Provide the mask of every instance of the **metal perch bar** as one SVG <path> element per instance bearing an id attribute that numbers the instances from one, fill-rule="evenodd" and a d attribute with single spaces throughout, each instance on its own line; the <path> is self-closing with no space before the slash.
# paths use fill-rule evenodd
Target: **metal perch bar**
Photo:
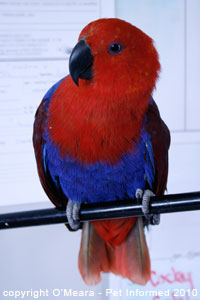
<path id="1" fill-rule="evenodd" d="M 54 208 L 49 208 L 51 209 L 46 209 L 27 211 L 12 213 L 0 214 L 0 229 L 7 229 L 33 226 L 54 224 L 63 223 L 67 224 L 67 219 L 65 210 L 61 210 Z M 122 200 L 118 201 L 88 204 L 82 204 L 80 212 L 80 219 L 82 222 L 87 221 L 107 219 L 128 217 L 137 216 L 143 216 L 141 205 L 136 203 L 136 201 Z M 150 213 L 154 214 L 161 213 L 159 214 L 185 211 L 200 210 L 200 191 L 196 192 L 179 194 L 174 194 L 161 196 L 157 196 L 151 197 L 150 206 Z"/>

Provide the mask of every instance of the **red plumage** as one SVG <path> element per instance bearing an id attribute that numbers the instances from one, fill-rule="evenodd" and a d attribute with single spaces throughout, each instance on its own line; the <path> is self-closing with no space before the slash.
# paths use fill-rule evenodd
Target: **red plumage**
<path id="1" fill-rule="evenodd" d="M 107 245 L 113 246 L 117 246 L 121 244 L 124 240 L 131 229 L 135 224 L 136 220 L 136 218 L 126 218 L 128 219 L 123 218 L 123 219 L 110 220 L 98 221 L 94 221 L 92 222 L 97 233 L 103 238 Z"/>
<path id="2" fill-rule="evenodd" d="M 143 285 L 150 279 L 151 271 L 149 254 L 144 234 L 142 221 L 141 218 L 129 218 L 125 219 L 120 219 L 104 221 L 94 221 L 89 230 L 93 232 L 90 241 L 90 248 L 86 250 L 83 245 L 85 241 L 83 234 L 79 258 L 79 269 L 84 279 L 87 284 L 97 284 L 100 280 L 100 271 L 111 272 L 117 275 L 120 275 L 130 280 L 135 283 Z M 149 105 L 146 114 L 146 124 L 145 129 L 150 134 L 154 153 L 155 173 L 155 181 L 153 191 L 156 195 L 160 195 L 164 194 L 166 188 L 168 172 L 168 151 L 170 143 L 170 135 L 167 127 L 161 118 L 157 106 L 153 100 L 153 103 Z M 87 251 L 87 259 L 88 273 L 85 272 L 85 260 L 81 253 Z M 93 251 L 94 250 L 93 245 L 98 253 L 98 258 Z M 96 240 L 96 235 L 98 232 L 98 243 Z M 90 274 L 90 269 L 92 270 Z"/>
<path id="3" fill-rule="evenodd" d="M 61 83 L 53 94 L 47 112 L 45 106 L 45 99 L 41 104 L 37 112 L 33 139 L 40 180 L 48 196 L 57 207 L 65 207 L 68 200 L 62 189 L 58 189 L 42 163 L 42 146 L 44 142 L 42 133 L 46 124 L 49 138 L 60 150 L 61 157 L 68 155 L 80 163 L 89 165 L 98 162 L 106 163 L 113 166 L 117 165 L 123 155 L 133 150 L 140 138 L 142 126 L 150 136 L 154 154 L 155 174 L 153 192 L 159 195 L 163 194 L 166 188 L 168 169 L 168 150 L 170 142 L 170 137 L 168 129 L 162 120 L 157 107 L 151 96 L 160 68 L 157 51 L 154 47 L 152 39 L 136 27 L 124 21 L 117 19 L 102 19 L 93 22 L 86 26 L 81 33 L 79 39 L 83 39 L 90 48 L 94 58 L 93 65 L 93 77 L 89 80 L 79 79 L 79 88 L 74 83 L 71 76 L 66 77 Z M 150 279 L 150 260 L 144 234 L 142 218 L 128 218 L 115 220 L 87 222 L 83 225 L 82 241 L 79 256 L 79 268 L 84 281 L 88 284 L 97 284 L 100 280 L 100 271 L 111 272 L 128 278 L 132 281 L 139 284 L 144 284 Z M 111 55 L 108 50 L 110 43 L 119 43 L 124 46 L 122 52 L 117 55 Z"/>
<path id="4" fill-rule="evenodd" d="M 137 28 L 125 22 L 114 19 L 110 20 L 103 19 L 92 23 L 85 27 L 79 37 L 85 36 L 95 58 L 93 63 L 94 77 L 92 80 L 79 80 L 79 88 L 75 85 L 70 76 L 63 81 L 52 98 L 49 109 L 49 113 L 51 116 L 48 121 L 48 128 L 53 141 L 61 148 L 61 155 L 69 154 L 83 162 L 90 163 L 101 161 L 114 163 L 119 160 L 121 156 L 133 148 L 133 138 L 137 142 L 142 126 L 143 118 L 147 110 L 151 93 L 154 87 L 160 66 L 158 59 L 158 55 L 152 43 L 152 39 Z M 117 41 L 124 45 L 123 54 L 115 55 L 111 56 L 107 49 L 110 43 Z"/>

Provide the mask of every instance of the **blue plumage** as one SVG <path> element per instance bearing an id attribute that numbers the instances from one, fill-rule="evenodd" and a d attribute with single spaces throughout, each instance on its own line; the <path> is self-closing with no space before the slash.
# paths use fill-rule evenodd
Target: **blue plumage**
<path id="1" fill-rule="evenodd" d="M 94 202 L 109 201 L 127 198 L 135 198 L 135 193 L 137 188 L 144 189 L 148 181 L 152 187 L 154 176 L 154 169 L 152 153 L 149 156 L 146 143 L 151 144 L 149 135 L 143 130 L 139 141 L 132 152 L 126 153 L 116 165 L 112 165 L 107 163 L 97 162 L 93 164 L 86 164 L 80 163 L 69 156 L 62 158 L 60 157 L 59 150 L 50 140 L 47 131 L 43 134 L 43 137 L 46 142 L 43 151 L 43 160 L 48 166 L 48 170 L 54 180 L 55 184 L 57 183 L 57 178 L 59 178 L 60 185 L 65 195 L 73 201 L 84 202 Z"/>
<path id="2" fill-rule="evenodd" d="M 67 226 L 71 230 L 76 230 L 80 227 L 83 231 L 79 256 L 79 270 L 86 284 L 97 284 L 100 280 L 100 272 L 111 272 L 129 279 L 134 283 L 145 285 L 150 278 L 151 272 L 149 255 L 142 226 L 155 220 L 148 212 L 148 193 L 146 192 L 142 200 L 143 210 L 147 220 L 143 223 L 144 218 L 120 218 L 116 220 L 104 220 L 88 222 L 80 225 L 79 212 L 81 202 L 100 202 L 135 198 L 136 189 L 146 190 L 150 188 L 155 195 L 162 195 L 166 188 L 168 168 L 168 150 L 170 142 L 170 137 L 168 129 L 161 118 L 156 104 L 151 96 L 160 68 L 157 52 L 153 45 L 152 39 L 134 26 L 118 19 L 103 19 L 91 23 L 83 29 L 70 57 L 69 64 L 70 76 L 63 78 L 50 89 L 46 94 L 36 113 L 34 125 L 33 141 L 38 171 L 41 183 L 47 195 L 57 208 L 66 210 L 68 222 Z M 113 47 L 109 52 L 109 45 Z"/>
<path id="3" fill-rule="evenodd" d="M 153 149 L 151 143 L 150 136 L 143 128 L 141 131 L 141 135 L 140 140 L 136 144 L 133 151 L 122 156 L 120 161 L 115 166 L 107 163 L 97 162 L 93 164 L 85 164 L 81 163 L 69 156 L 61 158 L 59 149 L 50 139 L 47 130 L 45 128 L 42 136 L 45 142 L 43 146 L 42 154 L 43 158 L 44 171 L 49 174 L 54 182 L 55 186 L 59 184 L 66 196 L 73 201 L 84 202 L 95 202 L 110 201 L 128 198 L 134 198 L 136 190 L 139 188 L 143 190 L 147 185 L 152 188 L 154 180 L 155 172 Z M 44 96 L 46 110 L 47 110 L 52 96 L 64 78 L 63 78 L 52 87 Z M 146 117 L 143 122 L 145 126 Z"/>

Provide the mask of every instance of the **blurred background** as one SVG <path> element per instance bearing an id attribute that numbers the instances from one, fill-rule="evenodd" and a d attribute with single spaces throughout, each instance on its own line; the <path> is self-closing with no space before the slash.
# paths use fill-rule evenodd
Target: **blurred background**
<path id="1" fill-rule="evenodd" d="M 180 193 L 200 190 L 200 123 L 199 118 L 200 104 L 199 100 L 200 90 L 200 37 L 199 33 L 200 23 L 200 0 L 194 0 L 43 0 L 1 0 L 0 5 L 0 185 L 1 191 L 0 212 L 46 208 L 52 206 L 41 188 L 37 174 L 32 144 L 32 127 L 35 112 L 44 94 L 52 85 L 68 73 L 68 61 L 70 53 L 77 40 L 80 31 L 90 21 L 103 17 L 117 17 L 131 22 L 152 37 L 159 53 L 162 70 L 153 96 L 159 107 L 162 117 L 170 129 L 172 140 L 170 151 L 168 193 Z M 105 289 L 109 288 L 115 290 L 129 291 L 137 288 L 141 291 L 169 291 L 169 295 L 144 296 L 144 299 L 174 299 L 177 288 L 179 299 L 200 299 L 200 295 L 195 297 L 190 294 L 192 289 L 200 287 L 199 269 L 200 265 L 200 243 L 199 238 L 200 216 L 198 212 L 192 212 L 162 215 L 160 226 L 148 229 L 147 236 L 152 262 L 152 278 L 146 287 L 136 287 L 128 281 L 112 275 L 103 275 L 102 283 L 95 287 L 86 287 L 78 272 L 77 261 L 81 232 L 71 233 L 67 231 L 64 225 L 56 225 L 0 231 L 0 299 L 4 298 L 3 291 L 30 290 L 48 289 L 49 293 L 48 299 L 64 299 L 61 289 L 90 290 L 95 292 L 93 299 L 141 299 L 142 295 L 135 296 L 126 294 L 105 296 Z M 57 297 L 52 295 L 53 288 L 61 292 Z M 32 299 L 31 294 L 24 299 Z"/>

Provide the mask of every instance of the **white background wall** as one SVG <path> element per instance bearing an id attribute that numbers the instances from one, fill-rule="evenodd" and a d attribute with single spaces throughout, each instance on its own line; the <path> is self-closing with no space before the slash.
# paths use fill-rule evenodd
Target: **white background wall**
<path id="1" fill-rule="evenodd" d="M 65 65 L 66 50 L 71 48 L 77 38 L 79 29 L 88 21 L 85 19 L 67 24 L 64 14 L 59 16 L 59 23 L 56 18 L 58 9 L 50 12 L 52 6 L 35 9 L 26 6 L 34 2 L 21 1 L 7 1 L 10 5 L 5 12 L 3 4 L 0 9 L 0 39 L 1 43 L 0 60 L 0 113 L 1 117 L 0 136 L 0 161 L 1 211 L 20 210 L 34 208 L 46 207 L 50 205 L 40 186 L 37 176 L 31 143 L 31 137 L 33 114 L 44 93 L 53 83 L 66 74 L 67 64 Z M 170 162 L 168 189 L 168 193 L 175 193 L 199 190 L 200 148 L 199 96 L 200 68 L 199 54 L 200 50 L 199 20 L 200 10 L 200 0 L 116 0 L 116 16 L 129 21 L 140 28 L 152 37 L 159 52 L 162 70 L 154 97 L 159 107 L 163 118 L 171 130 L 172 136 L 172 143 L 170 151 Z M 80 232 L 72 233 L 68 232 L 63 225 L 57 225 L 37 228 L 18 229 L 0 232 L 1 245 L 0 250 L 0 294 L 4 289 L 14 290 L 66 288 L 87 289 L 82 282 L 77 269 L 77 259 L 80 236 Z M 152 260 L 152 267 L 156 274 L 153 278 L 154 282 L 158 282 L 157 286 L 148 285 L 147 289 L 158 289 L 191 288 L 189 281 L 178 282 L 173 279 L 173 268 L 186 279 L 191 274 L 194 287 L 199 287 L 200 281 L 198 269 L 200 265 L 200 243 L 198 239 L 199 217 L 199 212 L 192 212 L 166 215 L 162 217 L 160 226 L 152 229 L 147 233 Z M 119 289 L 132 288 L 131 284 L 111 275 L 110 280 L 111 288 Z M 94 1 L 99 5 L 96 12 L 90 12 L 93 19 L 105 14 L 103 3 Z M 28 40 L 36 52 L 28 52 L 24 44 Z M 108 286 L 108 279 L 105 275 L 103 284 L 96 288 L 101 290 Z M 168 284 L 160 279 L 167 274 L 173 283 Z M 112 14 L 108 7 L 112 1 L 108 0 L 106 4 L 107 15 Z M 17 3 L 24 4 L 13 7 L 10 3 Z M 158 299 L 173 299 L 170 293 L 170 297 L 156 298 Z M 71 26 L 70 31 L 64 30 L 65 26 Z M 122 299 L 116 296 L 112 299 Z M 25 20 L 23 24 L 18 20 Z M 45 3 L 41 0 L 38 4 Z M 13 206 L 4 207 L 8 204 Z"/>
<path id="2" fill-rule="evenodd" d="M 30 0 L 9 0 L 0 2 L 0 186 L 1 190 L 0 205 L 1 212 L 40 208 L 45 207 L 53 207 L 44 192 L 38 178 L 32 144 L 32 128 L 35 111 L 47 90 L 56 82 L 68 73 L 68 63 L 69 53 L 77 41 L 79 33 L 88 22 L 104 16 L 114 16 L 114 1 L 86 0 L 40 0 L 36 1 Z M 4 290 L 33 290 L 47 289 L 49 293 L 49 300 L 57 298 L 52 296 L 53 289 L 74 289 L 75 291 L 89 289 L 84 285 L 78 270 L 78 254 L 80 243 L 81 232 L 71 234 L 64 225 L 56 225 L 37 228 L 16 229 L 0 232 L 0 299 L 6 299 L 2 294 Z M 92 289 L 95 293 L 102 289 L 103 283 Z M 30 295 L 24 299 L 34 299 Z M 62 292 L 58 299 L 63 299 Z M 100 294 L 97 299 L 103 299 Z M 87 296 L 80 299 L 88 299 Z"/>
<path id="3" fill-rule="evenodd" d="M 129 21 L 142 29 L 152 37 L 159 52 L 162 69 L 156 91 L 154 93 L 154 98 L 158 105 L 162 116 L 171 131 L 172 143 L 170 148 L 168 193 L 179 193 L 200 190 L 200 178 L 199 174 L 200 164 L 200 123 L 199 119 L 200 99 L 199 93 L 200 71 L 200 61 L 199 57 L 200 39 L 199 31 L 200 25 L 200 0 L 194 0 L 146 0 L 138 1 L 127 0 L 123 1 L 117 0 L 117 12 L 118 16 Z M 200 278 L 199 274 L 200 258 L 200 241 L 198 237 L 200 223 L 199 212 L 180 213 L 161 216 L 161 224 L 157 228 L 152 227 L 147 234 L 152 262 L 152 280 L 145 288 L 137 287 L 142 291 L 161 291 L 170 290 L 169 296 L 151 297 L 147 296 L 143 299 L 174 299 L 174 289 L 183 290 L 184 295 L 179 295 L 178 299 L 200 299 Z M 127 281 L 111 277 L 111 285 L 130 290 L 137 288 Z M 198 288 L 198 298 L 187 295 L 187 289 Z M 123 299 L 132 299 L 132 297 L 124 297 Z M 114 297 L 110 299 L 121 299 L 123 298 Z M 141 297 L 134 297 L 134 299 L 141 299 Z"/>

